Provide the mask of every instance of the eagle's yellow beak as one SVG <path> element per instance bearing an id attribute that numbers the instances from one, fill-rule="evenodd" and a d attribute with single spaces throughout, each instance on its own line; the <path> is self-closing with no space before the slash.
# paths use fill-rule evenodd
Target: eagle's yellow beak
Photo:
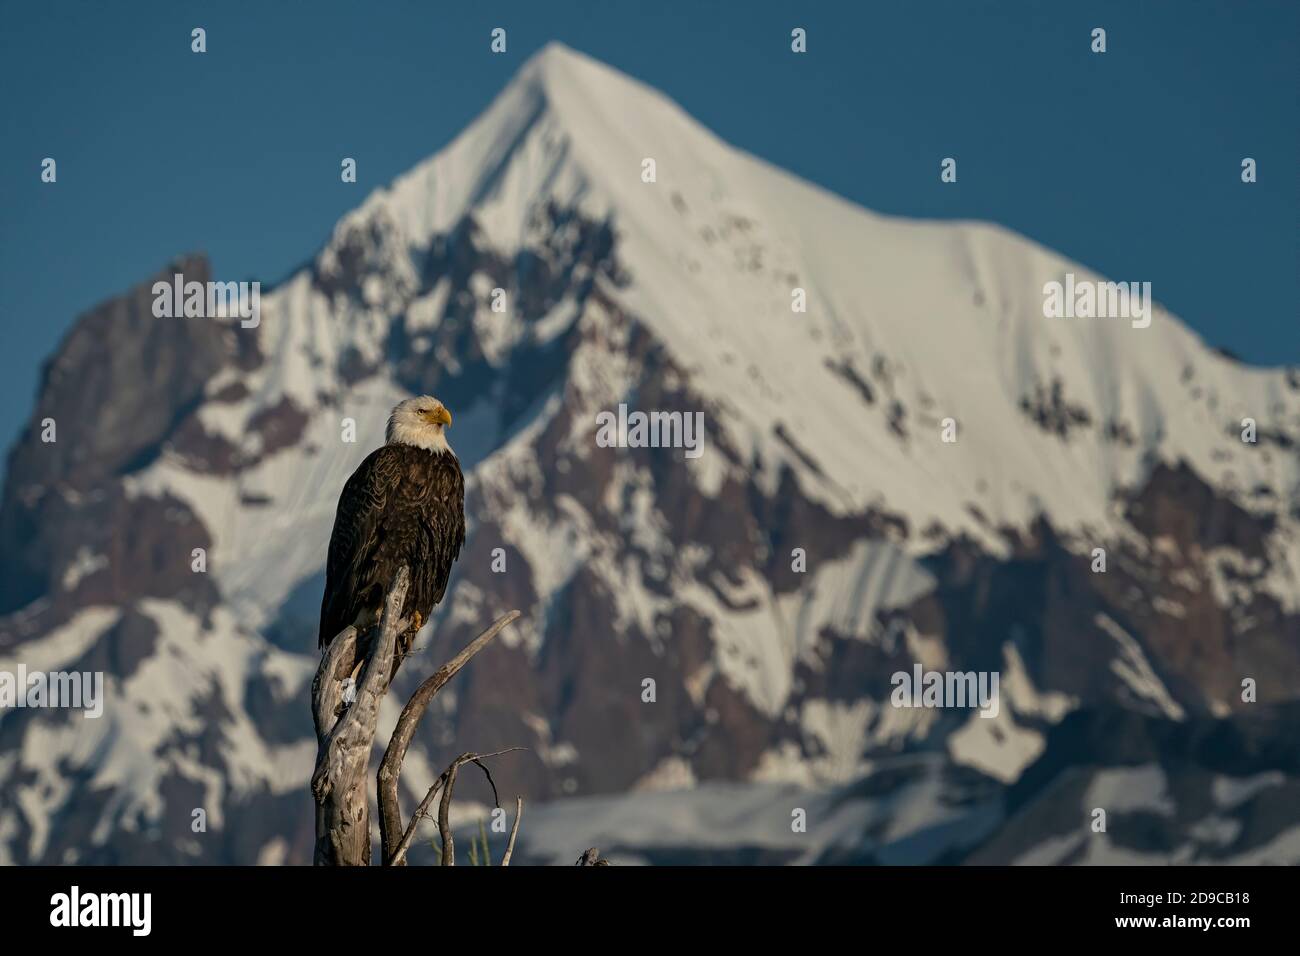
<path id="1" fill-rule="evenodd" d="M 450 426 L 452 422 L 452 417 L 449 411 L 444 407 L 440 406 L 431 413 L 430 420 L 433 424 L 440 424 L 446 426 Z"/>

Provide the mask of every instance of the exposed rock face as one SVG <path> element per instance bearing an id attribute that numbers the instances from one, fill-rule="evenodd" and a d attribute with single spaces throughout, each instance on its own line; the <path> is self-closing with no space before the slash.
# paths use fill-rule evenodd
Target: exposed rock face
<path id="1" fill-rule="evenodd" d="M 165 495 L 148 502 L 124 496 L 119 478 L 139 470 L 176 436 L 184 437 L 207 384 L 222 368 L 247 368 L 256 361 L 227 325 L 196 318 L 154 319 L 152 284 L 180 272 L 202 283 L 209 279 L 208 263 L 201 256 L 178 260 L 148 281 L 90 311 L 79 320 L 46 367 L 32 420 L 10 452 L 0 513 L 0 611 L 15 611 L 40 598 L 61 608 L 67 598 L 71 608 L 99 603 L 120 604 L 142 596 L 181 597 L 191 604 L 212 604 L 216 597 L 210 586 L 193 581 L 188 569 L 190 549 L 207 545 L 206 534 L 184 502 Z"/>
<path id="2" fill-rule="evenodd" d="M 494 770 L 502 793 L 557 802 L 534 817 L 574 843 L 523 831 L 527 859 L 570 861 L 585 845 L 656 862 L 978 862 L 1212 859 L 1297 861 L 1293 709 L 1300 692 L 1299 397 L 1294 372 L 1253 370 L 1217 358 L 1169 315 L 1142 331 L 1050 323 L 1027 292 L 1064 268 L 1050 253 L 993 230 L 885 222 L 728 149 L 656 95 L 568 50 L 548 49 L 461 139 L 346 217 L 309 267 L 265 295 L 258 329 L 216 319 L 154 319 L 150 289 L 155 279 L 209 279 L 203 259 L 187 259 L 83 317 L 49 365 L 30 427 L 11 454 L 0 511 L 0 666 L 104 672 L 107 701 L 98 721 L 67 710 L 15 710 L 0 718 L 0 862 L 307 862 L 312 842 L 308 779 L 315 749 L 307 706 L 326 542 L 342 482 L 379 440 L 390 405 L 412 391 L 437 394 L 456 414 L 451 437 L 468 475 L 469 536 L 446 600 L 399 676 L 398 697 L 507 607 L 525 614 L 435 701 L 402 778 L 412 800 L 457 752 L 526 746 Z M 688 459 L 680 447 L 599 447 L 595 415 L 618 407 L 704 417 L 704 454 Z M 924 670 L 998 673 L 997 714 L 894 706 L 895 674 Z M 662 183 L 642 184 L 625 123 L 661 157 Z M 1088 842 L 1093 801 L 1111 804 L 1107 840 Z M 790 840 L 791 806 L 809 808 L 808 840 Z M 1253 446 L 1232 426 L 1250 411 L 1263 423 Z M 806 315 L 786 312 L 799 282 L 814 305 Z M 458 793 L 485 801 L 487 789 L 467 778 Z M 40 441 L 44 418 L 57 421 L 57 443 Z M 662 810 L 667 831 L 640 832 Z"/>

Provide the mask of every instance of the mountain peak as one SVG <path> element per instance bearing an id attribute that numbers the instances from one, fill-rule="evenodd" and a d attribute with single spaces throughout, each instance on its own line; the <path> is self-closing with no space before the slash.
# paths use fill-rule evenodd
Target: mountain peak
<path id="1" fill-rule="evenodd" d="M 731 149 L 662 92 L 605 63 L 558 42 L 551 42 L 531 56 L 484 115 L 499 120 L 499 131 L 512 151 L 521 145 L 517 119 L 522 112 L 535 124 L 546 127 L 546 142 L 562 144 L 570 160 L 579 160 L 583 173 L 611 184 L 607 172 L 621 182 L 639 181 L 642 159 L 677 153 L 695 163 L 715 159 L 719 148 L 728 153 Z"/>
<path id="2" fill-rule="evenodd" d="M 541 92 L 553 108 L 577 107 L 596 108 L 621 125 L 630 126 L 635 123 L 641 110 L 668 107 L 685 117 L 683 111 L 656 89 L 603 62 L 553 40 L 541 48 L 525 61 L 507 87 L 506 94 L 513 88 L 522 87 Z M 632 110 L 627 115 L 613 111 L 620 108 Z"/>
<path id="3" fill-rule="evenodd" d="M 561 87 L 591 80 L 614 80 L 626 83 L 635 81 L 611 66 L 578 51 L 558 41 L 550 41 L 530 56 L 516 74 L 515 82 L 528 82 L 550 87 Z"/>
<path id="4" fill-rule="evenodd" d="M 664 94 L 623 72 L 559 42 L 550 42 L 529 57 L 478 118 L 447 146 L 371 196 L 338 224 L 341 231 L 378 213 L 401 226 L 406 238 L 417 245 L 453 228 L 472 207 L 480 220 L 495 196 L 518 213 L 526 207 L 523 196 L 562 193 L 567 200 L 599 190 L 621 192 L 630 184 L 638 184 L 643 158 L 674 159 L 676 168 L 714 166 L 720 152 L 730 154 L 731 149 Z M 502 222 L 503 237 L 518 234 L 519 222 Z"/>

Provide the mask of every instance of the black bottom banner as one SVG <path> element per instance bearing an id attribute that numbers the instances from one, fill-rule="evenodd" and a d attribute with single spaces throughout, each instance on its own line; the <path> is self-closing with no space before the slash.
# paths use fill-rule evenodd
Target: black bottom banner
<path id="1" fill-rule="evenodd" d="M 310 868 L 7 868 L 0 868 L 0 912 L 8 941 L 37 936 L 93 935 L 128 946 L 148 940 L 213 944 L 378 941 L 396 934 L 430 934 L 430 943 L 460 931 L 497 942 L 515 933 L 531 941 L 577 935 L 609 942 L 638 927 L 669 931 L 676 922 L 693 939 L 716 937 L 732 942 L 766 936 L 777 922 L 810 932 L 847 931 L 864 938 L 969 939 L 1033 929 L 1055 933 L 1047 939 L 1129 935 L 1178 939 L 1194 934 L 1226 941 L 1256 930 L 1282 931 L 1292 925 L 1295 870 L 1283 868 L 715 868 L 633 867 L 561 868 L 512 867 L 509 874 L 488 873 L 485 868 L 460 867 L 457 874 L 421 873 L 420 868 L 331 870 Z"/>

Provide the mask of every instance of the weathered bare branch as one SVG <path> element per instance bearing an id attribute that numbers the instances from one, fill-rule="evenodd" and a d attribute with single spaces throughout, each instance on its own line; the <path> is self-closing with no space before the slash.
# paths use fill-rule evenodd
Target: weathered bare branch
<path id="1" fill-rule="evenodd" d="M 399 854 L 399 846 L 408 840 L 403 839 L 404 833 L 412 829 L 420 817 L 420 809 L 407 828 L 403 828 L 399 799 L 399 780 L 402 767 L 410 742 L 428 705 L 441 688 L 501 631 L 520 616 L 520 611 L 513 610 L 503 615 L 419 686 L 403 709 L 382 760 L 377 777 L 382 857 L 386 865 L 404 865 L 405 853 Z"/>
<path id="2" fill-rule="evenodd" d="M 451 794 L 458 769 L 464 763 L 473 762 L 482 769 L 493 787 L 494 803 L 496 802 L 496 788 L 489 772 L 481 760 L 526 748 L 514 747 L 490 753 L 465 753 L 456 758 L 431 787 L 417 808 L 412 818 L 387 865 L 398 866 L 405 865 L 407 851 L 412 843 L 420 821 L 429 816 L 429 808 L 436 794 L 442 790 L 443 798 L 439 811 L 439 826 L 443 844 L 443 865 L 454 865 L 454 856 L 452 864 L 446 863 L 447 847 L 450 836 L 450 828 L 444 815 L 449 813 Z"/>
<path id="3" fill-rule="evenodd" d="M 409 826 L 395 850 L 391 858 L 385 864 L 392 866 L 401 866 L 405 865 L 407 851 L 414 837 L 419 821 L 429 815 L 429 808 L 433 799 L 445 783 L 446 775 L 444 772 L 430 788 L 426 795 L 417 808 Z"/>
<path id="4" fill-rule="evenodd" d="M 405 565 L 398 572 L 386 598 L 378 639 L 371 644 L 354 701 L 318 741 L 318 757 L 311 788 L 317 804 L 317 834 L 316 859 L 317 864 L 368 865 L 370 860 L 369 808 L 364 779 L 381 703 L 387 692 L 398 635 L 406 630 L 410 622 L 400 617 L 411 578 Z M 318 733 L 327 726 L 341 690 L 333 686 L 337 679 L 336 667 L 344 657 L 344 648 L 335 653 L 327 652 L 318 673 L 318 700 L 314 708 Z"/>
<path id="5" fill-rule="evenodd" d="M 379 625 L 362 634 L 350 626 L 338 634 L 324 652 L 312 684 L 313 718 L 318 740 L 318 757 L 311 785 L 316 804 L 317 830 L 316 863 L 331 865 L 367 865 L 370 861 L 369 807 L 364 779 L 382 703 L 398 664 L 399 640 L 411 625 L 401 614 L 410 584 L 409 568 L 400 568 L 385 598 L 384 611 Z M 436 781 L 418 807 L 408 827 L 402 828 L 398 792 L 400 770 L 412 737 L 432 697 L 506 626 L 520 616 L 519 610 L 504 615 L 419 686 L 403 710 L 382 761 L 378 777 L 382 858 L 389 865 L 403 865 L 421 819 L 431 816 L 432 801 L 441 791 L 438 824 L 443 837 L 442 864 L 455 865 L 454 840 L 449 823 L 450 806 L 459 767 L 471 761 L 484 771 L 497 802 L 497 787 L 483 759 L 523 748 L 513 748 L 485 754 L 466 753 L 457 758 Z M 343 700 L 344 680 L 360 662 L 361 672 L 354 700 L 347 706 Z M 523 804 L 520 798 L 503 865 L 507 865 L 516 841 Z"/>
<path id="6" fill-rule="evenodd" d="M 504 867 L 509 865 L 513 854 L 522 815 L 523 801 L 521 796 L 517 796 L 517 805 L 516 816 L 512 826 L 507 845 L 500 865 Z"/>
<path id="7" fill-rule="evenodd" d="M 343 689 L 339 682 L 340 668 L 355 657 L 356 643 L 356 628 L 350 625 L 332 640 L 323 656 L 312 684 L 313 716 L 318 741 L 325 738 L 333 728 L 336 722 Z"/>
<path id="8" fill-rule="evenodd" d="M 455 782 L 459 767 L 467 755 L 463 755 L 451 763 L 446 773 L 446 780 L 440 803 L 438 818 L 438 824 L 441 841 L 441 866 L 455 866 L 454 843 L 453 833 L 449 823 L 449 813 Z"/>

